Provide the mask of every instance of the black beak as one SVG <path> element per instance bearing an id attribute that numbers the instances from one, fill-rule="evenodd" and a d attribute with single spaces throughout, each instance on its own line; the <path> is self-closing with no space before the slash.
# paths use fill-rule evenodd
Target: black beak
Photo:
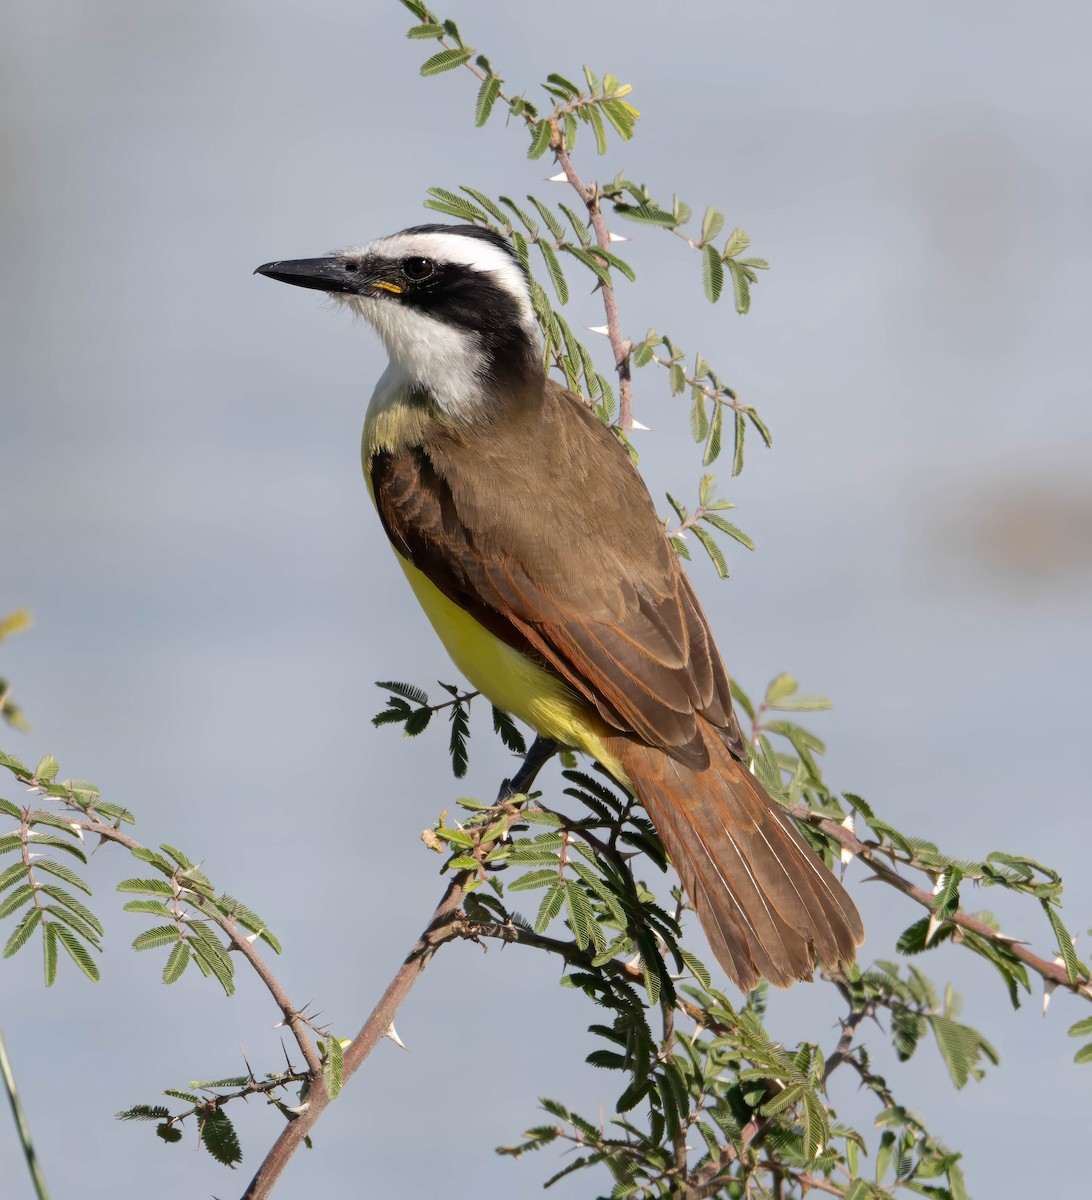
<path id="1" fill-rule="evenodd" d="M 257 267 L 255 273 L 297 286 L 329 292 L 359 292 L 367 283 L 359 263 L 349 258 L 335 256 L 315 259 L 273 261 Z"/>

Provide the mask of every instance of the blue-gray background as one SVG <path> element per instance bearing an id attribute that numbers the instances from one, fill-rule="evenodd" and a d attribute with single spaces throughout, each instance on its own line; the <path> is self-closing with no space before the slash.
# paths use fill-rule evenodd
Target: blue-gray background
<path id="1" fill-rule="evenodd" d="M 34 727 L 4 742 L 30 760 L 45 751 L 138 813 L 144 839 L 180 844 L 268 918 L 287 948 L 279 970 L 292 997 L 314 1001 L 340 1034 L 354 1029 L 416 933 L 442 886 L 417 834 L 460 794 L 490 795 L 510 764 L 481 730 L 467 784 L 449 782 L 440 729 L 411 744 L 369 726 L 379 678 L 453 678 L 387 552 L 361 483 L 356 448 L 364 404 L 383 363 L 373 336 L 309 295 L 250 276 L 259 261 L 320 253 L 419 221 L 425 187 L 470 182 L 494 192 L 550 191 L 517 130 L 471 128 L 472 79 L 417 79 L 424 46 L 401 40 L 409 17 L 390 2 L 235 3 L 5 0 L 1 35 L 0 611 L 28 605 L 37 628 L 3 645 L 2 665 Z M 971 856 L 1002 848 L 1035 854 L 1065 871 L 1072 926 L 1091 923 L 1086 772 L 1092 532 L 1087 389 L 1088 13 L 1072 3 L 721 3 L 521 6 L 463 1 L 451 11 L 517 89 L 585 61 L 632 81 L 643 118 L 634 144 L 612 150 L 607 167 L 726 210 L 773 265 L 746 320 L 703 300 L 691 252 L 658 230 L 626 227 L 644 291 L 622 303 L 631 336 L 653 323 L 704 354 L 767 416 L 777 442 L 725 488 L 760 553 L 733 552 L 729 584 L 699 566 L 697 581 L 730 668 L 752 690 L 785 668 L 838 704 L 813 724 L 828 739 L 831 783 L 861 792 L 899 825 Z M 491 1149 L 535 1121 L 539 1093 L 610 1111 L 613 1078 L 571 1066 L 588 1050 L 583 999 L 557 990 L 554 963 L 467 945 L 444 950 L 398 1018 L 409 1056 L 385 1041 L 286 1175 L 277 1195 L 435 1196 L 534 1196 L 556 1159 L 498 1160 Z M 239 1115 L 249 1160 L 236 1175 L 110 1115 L 167 1087 L 238 1070 L 240 1042 L 256 1068 L 276 1067 L 280 1054 L 269 997 L 244 973 L 232 1002 L 197 976 L 164 990 L 157 957 L 125 952 L 139 925 L 110 894 L 126 862 L 110 851 L 93 864 L 110 947 L 97 988 L 70 971 L 44 992 L 37 950 L 3 965 L 0 1011 L 55 1198 L 236 1195 L 279 1121 L 258 1103 Z M 1014 1015 L 990 969 L 947 948 L 923 965 L 977 994 L 967 1016 L 998 1044 L 1004 1067 L 956 1094 L 930 1046 L 890 1075 L 901 1097 L 960 1149 L 976 1196 L 1080 1196 L 1092 1099 L 1064 1027 L 1087 1010 L 1061 995 L 1044 1023 L 1037 993 Z M 649 482 L 691 494 L 699 467 L 678 405 L 648 371 L 636 383 Z M 774 1031 L 832 1042 L 835 1009 L 819 989 L 799 987 L 773 1006 Z M 850 872 L 878 954 L 917 911 Z M 29 1195 L 10 1124 L 0 1118 L 0 1178 L 5 1199 Z M 1012 931 L 1050 950 L 1045 923 L 1030 904 L 1000 907 Z M 849 1115 L 868 1120 L 848 1078 L 833 1093 Z M 595 303 L 581 299 L 573 320 L 597 324 Z M 562 1195 L 592 1194 L 579 1176 Z"/>

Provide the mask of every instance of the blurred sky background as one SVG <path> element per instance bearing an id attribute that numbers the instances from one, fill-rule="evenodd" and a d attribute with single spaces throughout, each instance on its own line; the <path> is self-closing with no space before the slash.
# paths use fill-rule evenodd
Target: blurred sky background
<path id="1" fill-rule="evenodd" d="M 384 362 L 374 336 L 311 295 L 250 275 L 261 261 L 319 254 L 421 221 L 425 187 L 469 182 L 491 192 L 560 194 L 517 130 L 472 128 L 474 82 L 462 72 L 420 81 L 416 70 L 432 44 L 403 41 L 410 18 L 394 0 L 282 2 L 4 0 L 0 33 L 0 546 L 0 613 L 29 606 L 36 628 L 4 644 L 0 664 L 34 728 L 28 737 L 1 730 L 4 745 L 32 762 L 45 751 L 139 815 L 138 836 L 178 844 L 265 916 L 286 947 L 278 972 L 294 999 L 313 999 L 340 1035 L 357 1029 L 443 888 L 418 833 L 459 795 L 491 797 L 510 764 L 477 712 L 469 780 L 451 782 L 441 727 L 412 743 L 368 723 L 383 701 L 372 680 L 455 678 L 397 571 L 360 479 L 358 441 L 364 406 Z M 585 133 L 577 165 L 587 176 L 624 169 L 660 194 L 721 207 L 771 262 L 747 319 L 703 300 L 697 258 L 657 229 L 625 227 L 642 290 L 621 300 L 631 336 L 652 324 L 705 355 L 773 427 L 774 450 L 752 446 L 743 477 L 721 484 L 759 553 L 733 552 L 730 583 L 699 564 L 696 581 L 731 671 L 752 691 L 784 669 L 837 703 L 810 723 L 827 741 L 830 784 L 861 793 L 898 826 L 970 857 L 998 849 L 1031 853 L 1064 871 L 1071 927 L 1092 925 L 1087 770 L 1092 573 L 1092 411 L 1088 405 L 1089 9 L 1075 4 L 720 2 L 526 5 L 458 0 L 443 8 L 517 90 L 587 62 L 633 83 L 639 136 L 597 168 Z M 557 966 L 538 955 L 460 945 L 441 952 L 397 1019 L 410 1055 L 385 1041 L 285 1174 L 276 1194 L 406 1197 L 536 1196 L 558 1158 L 497 1159 L 491 1149 L 538 1121 L 537 1095 L 610 1111 L 614 1077 L 574 1067 L 588 1050 L 586 1000 L 556 989 Z M 193 972 L 171 990 L 159 984 L 162 955 L 126 951 L 142 925 L 110 890 L 133 869 L 120 853 L 103 852 L 91 869 L 108 934 L 103 983 L 93 987 L 65 963 L 57 987 L 44 991 L 37 948 L 1 965 L 0 1013 L 54 1199 L 237 1196 L 280 1124 L 260 1103 L 237 1113 L 247 1159 L 236 1174 L 111 1115 L 172 1085 L 239 1071 L 241 1042 L 256 1070 L 275 1069 L 281 1056 L 270 998 L 243 969 L 233 1001 Z M 990 967 L 948 946 L 921 964 L 974 995 L 964 1015 L 1000 1048 L 1002 1068 L 956 1094 L 931 1044 L 904 1068 L 881 1058 L 898 1095 L 965 1156 L 973 1195 L 1085 1197 L 1092 1088 L 1064 1028 L 1089 1010 L 1061 994 L 1044 1022 L 1038 992 L 1015 1014 Z M 679 405 L 650 369 L 637 375 L 637 417 L 661 431 L 641 443 L 651 489 L 692 495 L 700 467 Z M 836 1010 L 820 989 L 800 986 L 771 1005 L 774 1034 L 833 1042 Z M 920 911 L 849 873 L 878 955 Z M 966 894 L 1046 953 L 1053 943 L 1036 907 Z M 31 1195 L 10 1121 L 0 1116 L 0 1191 L 7 1200 Z M 845 1078 L 832 1094 L 850 1118 L 870 1119 Z M 583 1175 L 556 1188 L 561 1198 L 591 1195 L 597 1181 Z M 579 298 L 573 323 L 599 323 L 594 299 Z"/>

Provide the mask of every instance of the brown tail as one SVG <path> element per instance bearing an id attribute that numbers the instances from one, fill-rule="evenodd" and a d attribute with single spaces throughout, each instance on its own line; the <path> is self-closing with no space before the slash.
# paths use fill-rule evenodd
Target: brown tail
<path id="1" fill-rule="evenodd" d="M 816 957 L 829 966 L 852 961 L 865 932 L 852 900 L 810 848 L 790 817 L 769 797 L 749 771 L 734 758 L 712 726 L 704 731 L 711 765 L 703 771 L 684 766 L 659 749 L 634 741 L 611 738 L 611 750 L 619 756 L 641 801 L 657 829 L 721 966 L 743 991 L 750 991 L 762 977 L 781 987 L 812 977 Z"/>

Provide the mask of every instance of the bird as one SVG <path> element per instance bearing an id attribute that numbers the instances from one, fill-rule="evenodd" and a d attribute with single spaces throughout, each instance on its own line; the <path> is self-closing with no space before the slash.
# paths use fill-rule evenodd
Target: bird
<path id="1" fill-rule="evenodd" d="M 410 587 L 457 668 L 487 700 L 560 745 L 587 754 L 644 807 L 656 828 L 720 966 L 745 994 L 764 979 L 782 988 L 813 977 L 817 960 L 832 968 L 852 962 L 865 933 L 853 901 L 749 769 L 749 745 L 734 714 L 728 676 L 705 616 L 639 472 L 613 430 L 546 372 L 527 271 L 506 236 L 480 225 L 422 224 L 324 257 L 268 262 L 254 273 L 331 296 L 365 319 L 379 335 L 390 359 L 368 404 L 362 440 L 363 473 L 378 516 Z"/>

